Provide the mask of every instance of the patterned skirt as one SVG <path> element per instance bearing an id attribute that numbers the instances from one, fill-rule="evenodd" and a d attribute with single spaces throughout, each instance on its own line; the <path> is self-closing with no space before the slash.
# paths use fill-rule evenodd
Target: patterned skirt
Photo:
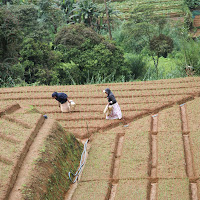
<path id="1" fill-rule="evenodd" d="M 121 119 L 122 117 L 122 113 L 120 107 L 118 103 L 116 103 L 112 105 L 113 109 L 112 110 L 109 114 L 109 115 L 106 116 L 106 119 Z"/>

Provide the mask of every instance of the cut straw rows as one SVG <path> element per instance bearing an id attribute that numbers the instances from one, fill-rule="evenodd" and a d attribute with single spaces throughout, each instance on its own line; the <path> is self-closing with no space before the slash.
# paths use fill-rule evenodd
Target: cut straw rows
<path id="1" fill-rule="evenodd" d="M 123 91 L 121 92 L 128 91 L 149 91 L 156 90 L 154 91 L 167 90 L 172 90 L 189 89 L 193 88 L 200 89 L 199 82 L 193 82 L 189 84 L 185 83 L 171 84 L 166 85 L 160 84 L 150 86 L 138 85 L 138 86 L 134 84 L 130 85 L 126 85 L 124 84 L 120 86 L 121 85 L 112 85 L 112 91 L 114 92 Z M 66 85 L 65 87 L 58 89 L 51 87 L 52 88 L 41 90 L 29 90 L 25 91 L 17 90 L 12 90 L 8 89 L 4 91 L 0 91 L 0 95 L 13 96 L 13 94 L 21 96 L 26 95 L 38 95 L 50 94 L 50 98 L 51 96 L 51 95 L 55 90 L 56 89 L 59 92 L 66 92 L 71 94 L 75 93 L 76 94 L 83 94 L 83 96 L 86 92 L 87 91 L 87 94 L 91 95 L 98 94 L 102 94 L 103 89 L 105 89 L 105 87 L 89 87 L 92 88 L 88 91 L 86 90 L 70 90 Z"/>
<path id="2" fill-rule="evenodd" d="M 186 110 L 186 106 L 187 105 L 184 104 L 180 105 L 181 119 L 182 132 L 184 149 L 185 154 L 186 170 L 187 175 L 190 181 L 190 185 L 191 197 L 192 200 L 198 200 L 198 193 L 197 180 L 194 167 L 193 161 L 193 157 L 190 143 L 191 145 L 189 134 L 190 132 L 188 126 L 188 122 Z M 150 181 L 149 185 L 150 185 L 149 199 L 152 200 L 156 200 L 158 195 L 158 179 L 157 175 L 158 155 L 158 149 L 157 144 L 158 138 L 157 140 L 158 130 L 158 114 L 151 116 L 151 128 L 150 149 L 150 159 L 151 163 L 150 170 Z"/>
<path id="3" fill-rule="evenodd" d="M 51 93 L 55 91 L 70 91 L 74 92 L 91 91 L 100 91 L 101 89 L 105 89 L 105 87 L 107 87 L 112 86 L 113 88 L 117 87 L 117 89 L 122 88 L 123 91 L 131 87 L 132 86 L 137 89 L 139 88 L 143 89 L 145 88 L 149 88 L 150 86 L 154 87 L 169 88 L 181 87 L 182 84 L 185 87 L 191 87 L 198 86 L 199 81 L 200 81 L 199 77 L 186 77 L 188 78 L 168 79 L 151 81 L 137 82 L 132 82 L 114 83 L 110 83 L 94 85 L 78 85 L 80 86 L 74 85 L 54 86 L 47 86 L 27 87 L 23 87 L 5 88 L 1 88 L 0 94 L 21 93 L 38 93 L 49 92 Z"/>
<path id="4" fill-rule="evenodd" d="M 120 159 L 122 154 L 122 150 L 124 139 L 124 134 L 118 134 L 116 138 L 115 149 L 113 159 L 111 171 L 111 180 L 112 180 L 110 189 L 109 194 L 110 192 L 109 196 L 109 200 L 114 200 L 115 198 L 116 193 L 119 180 L 119 175 Z"/>
<path id="5" fill-rule="evenodd" d="M 188 121 L 186 108 L 186 104 L 182 104 L 181 106 L 180 104 L 180 109 L 182 125 L 182 132 L 184 148 L 185 155 L 186 169 L 187 175 L 190 181 L 190 185 L 191 197 L 192 200 L 197 200 L 199 199 L 198 196 L 197 180 L 195 171 L 194 166 L 192 151 L 191 147 L 190 136 L 190 132 L 188 126 Z"/>
<path id="6" fill-rule="evenodd" d="M 126 98 L 145 97 L 169 96 L 172 95 L 193 95 L 198 96 L 200 92 L 200 88 L 198 87 L 187 87 L 189 88 L 170 89 L 170 88 L 162 90 L 155 90 L 157 89 L 151 90 L 135 90 L 137 91 L 126 90 L 126 89 L 113 91 L 115 95 L 116 98 Z M 2 94 L 0 95 L 0 99 L 1 101 L 10 100 L 32 100 L 30 99 L 39 100 L 44 99 L 48 100 L 52 100 L 51 93 L 44 93 L 40 94 L 36 93 L 16 93 L 15 95 L 11 94 L 6 94 L 8 95 Z M 82 92 L 84 93 L 77 92 L 79 93 L 74 92 L 66 93 L 69 95 L 69 99 L 75 99 L 73 100 L 80 99 L 86 99 L 86 98 L 95 100 L 100 98 L 104 98 L 105 100 L 105 95 L 101 92 L 88 93 L 87 91 Z"/>

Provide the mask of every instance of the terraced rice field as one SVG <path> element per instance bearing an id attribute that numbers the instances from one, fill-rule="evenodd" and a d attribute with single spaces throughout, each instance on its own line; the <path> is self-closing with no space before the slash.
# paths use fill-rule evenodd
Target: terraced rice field
<path id="1" fill-rule="evenodd" d="M 200 103 L 200 78 L 196 77 L 143 82 L 135 82 L 74 86 L 49 86 L 10 88 L 0 89 L 0 122 L 1 126 L 0 137 L 1 146 L 0 161 L 0 186 L 5 189 L 0 192 L 0 199 L 7 191 L 7 199 L 11 199 L 10 195 L 15 187 L 16 177 L 12 179 L 12 185 L 8 187 L 11 178 L 20 173 L 20 165 L 16 172 L 14 167 L 19 160 L 27 140 L 39 121 L 44 120 L 42 115 L 46 114 L 49 120 L 57 120 L 67 132 L 71 132 L 76 138 L 84 143 L 86 139 L 90 138 L 87 160 L 82 174 L 77 183 L 71 186 L 66 193 L 65 200 L 94 199 L 103 200 L 107 199 L 112 200 L 129 199 L 142 200 L 146 199 L 157 200 L 169 199 L 192 200 L 199 199 L 200 195 L 199 169 L 200 161 L 200 155 L 199 151 L 200 145 L 199 127 L 200 113 L 199 109 Z M 123 116 L 123 120 L 106 120 L 103 111 L 107 101 L 102 90 L 108 87 L 112 90 L 121 108 Z M 70 99 L 74 100 L 77 105 L 75 111 L 68 113 L 61 113 L 58 103 L 50 97 L 54 91 L 67 93 Z"/>
<path id="2" fill-rule="evenodd" d="M 184 1 L 182 0 L 176 0 L 172 1 L 166 0 L 132 0 L 132 1 L 112 2 L 110 3 L 113 8 L 118 11 L 117 16 L 121 19 L 129 19 L 133 13 L 134 14 L 135 14 L 134 11 L 135 7 L 140 8 L 140 10 L 137 14 L 141 14 L 146 11 L 150 9 L 152 10 L 155 15 L 164 16 L 168 18 L 172 18 L 176 19 L 183 20 L 184 13 L 183 10 L 183 5 Z"/>

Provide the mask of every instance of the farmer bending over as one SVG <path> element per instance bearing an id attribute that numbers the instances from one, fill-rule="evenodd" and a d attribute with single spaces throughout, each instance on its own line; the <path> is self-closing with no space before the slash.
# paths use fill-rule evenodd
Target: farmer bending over
<path id="1" fill-rule="evenodd" d="M 106 114 L 106 119 L 121 119 L 122 117 L 122 113 L 119 105 L 116 100 L 114 95 L 109 88 L 107 88 L 104 90 L 103 91 L 107 96 L 108 101 L 108 105 L 107 106 L 110 111 Z"/>
<path id="2" fill-rule="evenodd" d="M 59 105 L 60 109 L 61 107 L 61 112 L 69 112 L 70 110 L 70 101 L 68 100 L 68 96 L 64 93 L 59 93 L 55 92 L 52 94 L 52 98 L 56 99 L 58 101 Z"/>

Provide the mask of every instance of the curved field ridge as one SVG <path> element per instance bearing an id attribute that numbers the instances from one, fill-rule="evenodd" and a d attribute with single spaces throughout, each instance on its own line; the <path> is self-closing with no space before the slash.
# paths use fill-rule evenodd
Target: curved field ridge
<path id="1" fill-rule="evenodd" d="M 199 85 L 200 79 L 196 77 L 191 77 L 189 78 L 181 78 L 177 79 L 140 82 L 114 83 L 94 85 L 66 86 L 41 86 L 31 87 L 5 88 L 1 89 L 0 96 L 0 102 L 17 102 L 23 107 L 32 106 L 42 114 L 47 114 L 49 118 L 58 120 L 62 126 L 64 126 L 66 130 L 72 132 L 77 138 L 82 139 L 88 138 L 92 133 L 114 127 L 122 122 L 118 120 L 114 121 L 106 121 L 103 111 L 107 101 L 103 92 L 106 87 L 109 87 L 114 93 L 122 110 L 125 122 L 123 123 L 127 123 L 142 116 L 157 112 L 157 111 L 171 106 L 176 103 L 180 104 L 192 99 L 200 94 L 200 87 Z M 67 93 L 70 99 L 73 99 L 77 105 L 75 111 L 71 113 L 61 113 L 60 109 L 57 102 L 51 98 L 51 95 L 54 91 Z M 95 123 L 97 119 L 99 123 Z"/>
<path id="2" fill-rule="evenodd" d="M 1 152 L 0 150 L 1 161 L 4 165 L 2 169 L 1 170 L 1 181 L 0 185 L 2 189 L 0 195 L 0 199 L 7 199 L 11 190 L 14 185 L 21 166 L 30 147 L 32 143 L 44 121 L 44 119 L 39 113 L 38 116 L 34 118 L 30 116 L 28 117 L 32 118 L 32 123 L 35 123 L 35 128 L 34 126 L 31 130 L 27 127 L 21 126 L 17 123 L 15 121 L 9 120 L 6 117 L 0 118 L 1 128 L 0 136 L 1 146 L 0 145 Z M 9 106 L 10 110 L 7 110 L 6 113 L 10 113 L 13 108 L 13 106 Z M 9 164 L 8 169 L 6 165 L 6 164 Z"/>
<path id="3" fill-rule="evenodd" d="M 186 105 L 175 105 L 168 109 L 162 110 L 154 115 L 147 116 L 130 123 L 129 126 L 120 126 L 104 133 L 94 135 L 88 159 L 80 182 L 71 199 L 73 200 L 86 199 L 105 199 L 114 200 L 127 199 L 149 199 L 154 200 L 168 199 L 195 200 L 199 199 L 199 174 L 197 175 L 195 168 L 199 170 L 198 164 L 200 160 L 198 156 L 197 166 L 193 158 L 199 155 L 198 151 L 194 153 L 193 148 L 197 150 L 200 145 L 199 141 L 193 141 L 190 137 L 190 132 L 188 128 L 186 133 L 184 130 L 184 123 L 188 124 Z M 194 100 L 186 103 L 194 105 Z M 198 101 L 200 105 L 200 97 Z M 198 120 L 200 116 L 200 112 L 198 116 Z"/>
<path id="4" fill-rule="evenodd" d="M 0 90 L 0 175 L 0 199 L 45 199 L 64 199 L 64 193 L 68 190 L 69 186 L 67 171 L 75 171 L 78 167 L 82 147 L 76 138 L 81 140 L 90 138 L 90 148 L 86 164 L 76 188 L 66 194 L 66 200 L 96 199 L 101 200 L 107 199 L 111 200 L 132 199 L 170 199 L 193 200 L 199 198 L 200 155 L 199 151 L 200 147 L 199 126 L 200 114 L 199 110 L 200 104 L 200 78 L 195 77 L 177 79 L 140 82 L 119 83 L 94 85 L 66 86 L 51 86 L 4 88 Z M 106 120 L 103 111 L 107 101 L 103 91 L 107 86 L 113 91 L 124 115 L 122 120 Z M 53 91 L 68 93 L 69 99 L 74 100 L 77 105 L 75 111 L 68 113 L 61 113 L 58 103 L 50 97 Z M 44 119 L 43 114 L 47 115 L 48 119 Z M 48 181 L 54 175 L 58 176 Z M 55 186 L 51 188 L 50 181 Z"/>
<path id="5" fill-rule="evenodd" d="M 196 106 L 196 113 L 198 117 L 192 125 L 196 127 L 199 126 L 198 120 L 200 116 L 199 108 L 200 104 L 199 92 L 195 92 L 193 95 L 176 100 L 162 106 L 161 105 L 149 112 L 142 112 L 136 117 L 132 117 L 126 119 L 126 126 L 121 124 L 115 128 L 113 126 L 109 131 L 105 131 L 102 135 L 97 134 L 93 135 L 92 143 L 87 162 L 81 179 L 76 190 L 71 198 L 72 200 L 86 199 L 107 199 L 111 200 L 118 199 L 149 199 L 153 200 L 160 199 L 171 199 L 196 200 L 200 198 L 199 177 L 200 173 L 198 173 L 200 162 L 200 155 L 198 150 L 200 147 L 200 137 L 195 132 L 195 141 L 191 139 L 190 129 L 188 116 L 186 108 L 187 103 Z M 108 139 L 112 144 L 105 145 Z M 193 119 L 195 119 L 195 113 L 193 113 Z M 157 99 L 154 97 L 154 104 Z M 108 87 L 112 87 L 111 83 Z M 110 171 L 110 175 L 106 174 Z M 196 149 L 195 154 L 193 149 Z"/>
<path id="6" fill-rule="evenodd" d="M 0 123 L 1 127 L 0 132 L 0 200 L 40 199 L 48 199 L 50 197 L 54 199 L 58 199 L 63 196 L 63 195 L 68 188 L 70 183 L 67 177 L 63 178 L 65 174 L 65 170 L 75 170 L 78 165 L 80 155 L 82 150 L 81 146 L 72 134 L 66 134 L 60 125 L 52 119 L 45 119 L 40 113 L 36 113 L 34 109 L 20 107 L 18 103 L 11 104 L 1 102 L 1 112 Z M 49 185 L 48 183 L 52 178 L 55 179 L 55 174 L 59 174 L 62 178 L 61 182 L 63 187 L 55 188 L 59 186 L 55 184 L 53 186 Z M 66 160 L 66 155 L 72 155 L 72 152 L 76 154 L 72 157 L 68 156 Z M 59 167 L 62 163 L 63 167 Z M 52 191 L 48 191 L 50 187 Z M 73 166 L 71 163 L 73 159 Z M 57 191 L 59 191 L 59 196 L 57 192 Z"/>

